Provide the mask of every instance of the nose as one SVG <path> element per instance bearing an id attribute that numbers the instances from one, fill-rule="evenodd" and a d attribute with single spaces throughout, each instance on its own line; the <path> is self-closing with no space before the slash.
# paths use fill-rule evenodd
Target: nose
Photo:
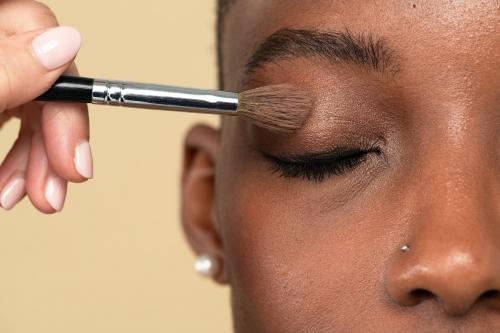
<path id="1" fill-rule="evenodd" d="M 407 240 L 410 249 L 396 250 L 387 263 L 384 282 L 387 293 L 394 303 L 402 306 L 413 307 L 434 304 L 450 316 L 463 316 L 477 307 L 496 311 L 500 311 L 500 194 L 498 190 L 498 177 L 496 172 L 475 173 L 455 172 L 434 166 L 434 177 L 424 185 L 409 184 L 414 194 L 408 194 L 402 207 L 410 207 Z"/>
<path id="2" fill-rule="evenodd" d="M 402 257 L 409 256 L 405 259 L 400 258 L 398 263 L 393 263 L 392 271 L 388 275 L 386 284 L 389 295 L 396 303 L 402 306 L 415 306 L 425 302 L 433 301 L 448 314 L 454 316 L 464 315 L 475 306 L 485 306 L 491 309 L 500 310 L 500 272 L 498 263 L 493 263 L 493 258 L 497 257 L 497 252 L 481 253 L 481 249 L 451 247 L 447 249 L 436 247 L 414 247 L 409 252 L 398 254 Z"/>

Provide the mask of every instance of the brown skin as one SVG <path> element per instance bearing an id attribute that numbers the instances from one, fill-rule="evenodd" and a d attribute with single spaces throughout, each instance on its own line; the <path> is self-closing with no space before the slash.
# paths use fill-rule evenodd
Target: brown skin
<path id="1" fill-rule="evenodd" d="M 497 1 L 331 1 L 327 0 L 249 1 L 240 0 L 227 15 L 223 44 L 225 90 L 245 90 L 256 86 L 287 82 L 301 87 L 315 99 L 314 113 L 304 128 L 291 137 L 283 137 L 256 129 L 243 120 L 225 119 L 222 131 L 203 126 L 194 127 L 187 136 L 183 183 L 183 226 L 196 253 L 207 253 L 218 258 L 222 266 L 214 280 L 231 285 L 235 332 L 488 332 L 500 330 L 500 93 L 500 6 Z M 247 86 L 240 86 L 244 64 L 261 41 L 276 31 L 285 28 L 319 28 L 326 30 L 373 31 L 397 51 L 401 61 L 401 70 L 394 79 L 316 59 L 294 59 L 265 66 L 253 75 Z M 319 152 L 340 146 L 356 146 L 358 142 L 377 142 L 382 154 L 370 153 L 364 162 L 344 175 L 333 175 L 318 183 L 299 178 L 284 178 L 272 170 L 273 166 L 260 152 L 283 155 Z M 404 253 L 399 248 L 409 243 L 412 251 Z"/>

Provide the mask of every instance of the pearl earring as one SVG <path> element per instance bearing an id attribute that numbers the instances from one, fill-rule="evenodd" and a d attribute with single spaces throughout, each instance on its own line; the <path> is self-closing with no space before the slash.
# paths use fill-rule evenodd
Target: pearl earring
<path id="1" fill-rule="evenodd" d="M 218 273 L 219 268 L 219 264 L 217 259 L 212 256 L 205 254 L 201 254 L 196 260 L 194 265 L 194 269 L 201 275 L 205 277 L 212 278 Z"/>

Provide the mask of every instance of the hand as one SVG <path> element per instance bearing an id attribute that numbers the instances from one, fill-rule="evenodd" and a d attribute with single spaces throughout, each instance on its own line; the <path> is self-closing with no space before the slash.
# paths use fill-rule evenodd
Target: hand
<path id="1" fill-rule="evenodd" d="M 89 126 L 88 113 L 86 105 L 31 102 L 37 97 L 47 90 L 62 73 L 77 74 L 73 61 L 80 47 L 81 41 L 80 35 L 75 29 L 68 27 L 57 27 L 58 23 L 53 13 L 43 4 L 29 0 L 6 0 L 0 2 L 0 127 L 13 116 L 21 119 L 21 127 L 16 141 L 0 166 L 0 206 L 9 210 L 27 195 L 35 207 L 43 213 L 53 213 L 62 210 L 66 196 L 67 182 L 82 182 L 92 177 L 92 158 L 89 143 Z"/>

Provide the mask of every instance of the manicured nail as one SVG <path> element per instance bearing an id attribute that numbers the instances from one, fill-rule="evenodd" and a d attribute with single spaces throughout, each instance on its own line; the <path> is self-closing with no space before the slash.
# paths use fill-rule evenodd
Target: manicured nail
<path id="1" fill-rule="evenodd" d="M 93 176 L 93 162 L 91 148 L 89 142 L 85 141 L 77 145 L 75 152 L 74 162 L 77 172 L 82 176 L 90 180 Z"/>
<path id="2" fill-rule="evenodd" d="M 26 193 L 26 181 L 22 175 L 14 175 L 7 184 L 4 188 L 0 194 L 0 205 L 6 210 L 10 210 L 23 198 Z"/>
<path id="3" fill-rule="evenodd" d="M 56 175 L 49 173 L 46 184 L 45 193 L 45 197 L 48 202 L 52 208 L 58 212 L 60 212 L 63 208 L 65 200 L 67 188 L 67 182 L 63 179 Z"/>
<path id="4" fill-rule="evenodd" d="M 32 46 L 35 53 L 42 64 L 49 70 L 53 70 L 66 64 L 74 58 L 79 50 L 81 45 L 81 35 L 77 30 L 71 27 L 58 27 L 49 30 L 34 39 Z"/>

